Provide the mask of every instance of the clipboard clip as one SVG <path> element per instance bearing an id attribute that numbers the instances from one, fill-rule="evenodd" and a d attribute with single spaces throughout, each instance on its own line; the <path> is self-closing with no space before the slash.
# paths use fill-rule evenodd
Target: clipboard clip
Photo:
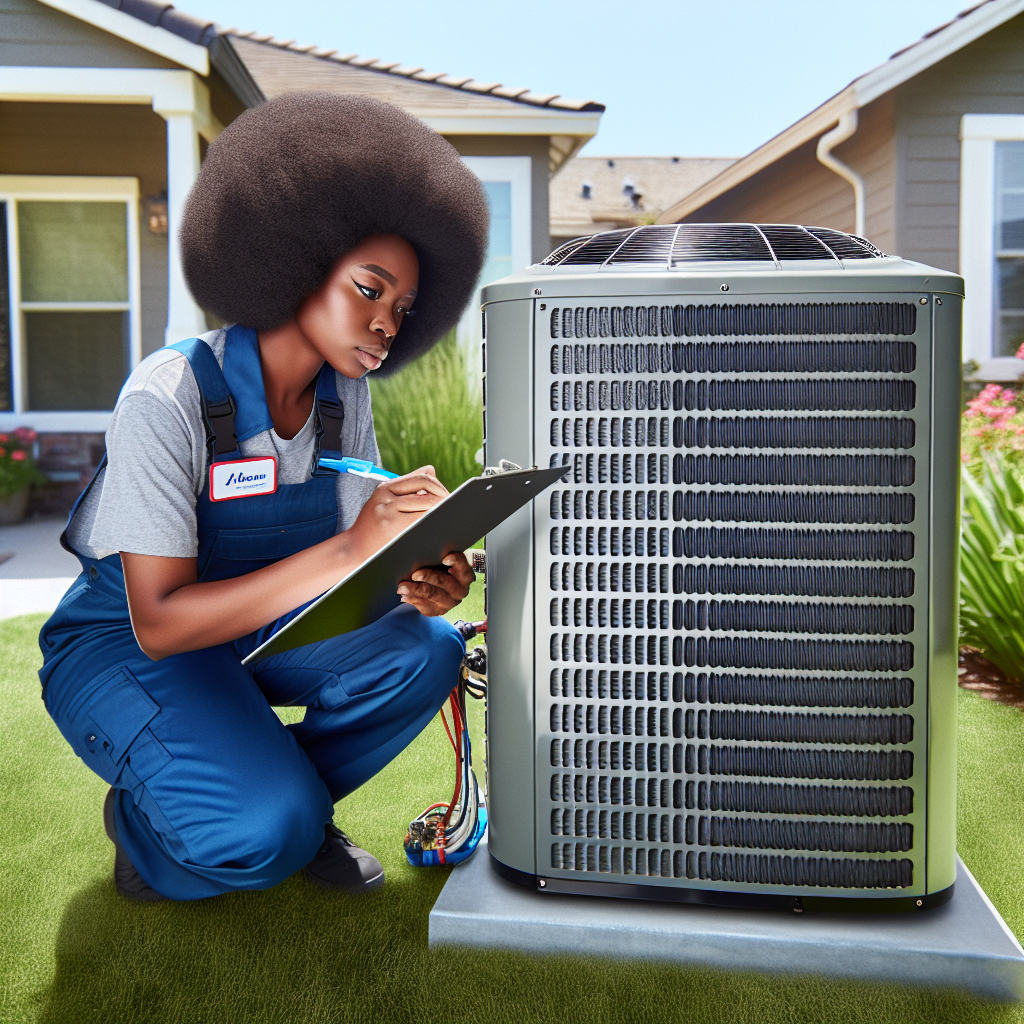
<path id="1" fill-rule="evenodd" d="M 497 467 L 485 467 L 481 475 L 486 477 L 504 474 L 510 472 L 521 471 L 522 467 L 508 460 L 502 459 Z M 538 467 L 534 466 L 530 469 L 535 469 Z"/>

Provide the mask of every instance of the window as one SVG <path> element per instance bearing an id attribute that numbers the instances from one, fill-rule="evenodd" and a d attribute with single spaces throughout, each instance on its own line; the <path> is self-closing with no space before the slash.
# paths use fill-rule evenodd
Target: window
<path id="1" fill-rule="evenodd" d="M 965 114 L 961 121 L 960 208 L 960 270 L 965 280 L 964 327 L 964 359 L 977 365 L 977 376 L 990 380 L 1018 379 L 1024 371 L 1024 362 L 1014 357 L 1024 343 L 1024 115 L 999 115 Z"/>
<path id="2" fill-rule="evenodd" d="M 458 338 L 467 353 L 469 370 L 475 387 L 479 380 L 479 347 L 482 340 L 479 288 L 523 269 L 532 262 L 531 241 L 531 193 L 530 188 L 531 158 L 526 156 L 510 157 L 464 157 L 464 162 L 482 180 L 490 214 L 488 249 L 475 294 L 458 328 Z"/>
<path id="3" fill-rule="evenodd" d="M 996 143 L 996 206 L 995 231 L 996 355 L 1014 357 L 1024 342 L 1024 141 L 1002 141 Z"/>
<path id="4" fill-rule="evenodd" d="M 137 186 L 134 179 L 46 178 L 0 176 L 0 204 L 4 226 L 7 294 L 5 331 L 0 336 L 0 365 L 4 386 L 0 388 L 1 407 L 45 428 L 101 427 L 100 423 L 49 422 L 54 414 L 110 412 L 128 372 L 139 359 L 137 220 Z"/>

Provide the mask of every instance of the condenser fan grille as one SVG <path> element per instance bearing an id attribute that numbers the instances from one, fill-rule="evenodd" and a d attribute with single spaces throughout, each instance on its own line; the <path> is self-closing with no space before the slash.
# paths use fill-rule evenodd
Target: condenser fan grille
<path id="1" fill-rule="evenodd" d="M 919 446 L 928 429 L 927 352 L 914 336 L 927 321 L 909 301 L 672 305 L 613 296 L 536 309 L 536 461 L 570 470 L 535 507 L 538 867 L 542 873 L 635 883 L 639 875 L 668 885 L 817 887 L 839 891 L 905 889 L 920 881 L 922 868 L 921 793 L 924 709 L 922 639 L 928 620 L 920 509 L 929 471 Z M 575 266 L 588 263 L 588 247 L 600 242 L 601 263 L 661 264 L 700 259 L 823 260 L 876 257 L 865 243 L 837 232 L 788 226 L 682 225 L 596 236 L 561 250 Z"/>
<path id="2" fill-rule="evenodd" d="M 880 258 L 885 255 L 864 239 L 831 229 L 792 225 L 721 224 L 683 224 L 679 225 L 651 225 L 600 233 L 575 239 L 559 247 L 542 262 L 543 266 L 579 266 L 612 267 L 638 265 L 668 269 L 700 262 L 751 261 L 779 265 L 784 262 L 826 260 L 834 264 L 838 261 Z"/>

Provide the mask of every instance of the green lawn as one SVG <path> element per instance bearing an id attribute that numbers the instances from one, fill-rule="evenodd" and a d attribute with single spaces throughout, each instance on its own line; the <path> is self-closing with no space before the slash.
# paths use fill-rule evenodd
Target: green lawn
<path id="1" fill-rule="evenodd" d="M 330 896 L 294 877 L 270 892 L 234 894 L 191 904 L 132 905 L 116 895 L 111 875 L 113 852 L 101 829 L 100 808 L 105 786 L 76 759 L 46 715 L 38 698 L 36 634 L 44 616 L 32 616 L 0 622 L 0 1021 L 195 1022 L 481 1021 L 574 1021 L 899 1022 L 1024 1021 L 1021 1008 L 982 1003 L 963 996 L 806 978 L 794 980 L 650 964 L 427 949 L 427 915 L 446 878 L 446 869 L 414 869 L 406 865 L 400 844 L 408 821 L 430 801 L 447 796 L 451 786 L 451 759 L 445 735 L 436 720 L 395 763 L 338 807 L 337 821 L 383 860 L 389 880 L 383 892 L 359 899 Z M 1017 935 L 1024 935 L 1024 714 L 961 691 L 959 836 L 961 854 Z"/>

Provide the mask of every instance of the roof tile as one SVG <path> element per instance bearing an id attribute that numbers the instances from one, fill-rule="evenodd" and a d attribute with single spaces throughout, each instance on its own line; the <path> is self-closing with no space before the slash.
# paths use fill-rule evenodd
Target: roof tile
<path id="1" fill-rule="evenodd" d="M 517 97 L 517 101 L 526 103 L 537 106 L 545 106 L 549 104 L 554 100 L 558 98 L 558 94 L 542 94 L 531 92 L 527 92 Z"/>
<path id="2" fill-rule="evenodd" d="M 462 86 L 464 90 L 477 93 L 491 93 L 501 85 L 496 82 L 487 83 L 470 80 Z"/>

